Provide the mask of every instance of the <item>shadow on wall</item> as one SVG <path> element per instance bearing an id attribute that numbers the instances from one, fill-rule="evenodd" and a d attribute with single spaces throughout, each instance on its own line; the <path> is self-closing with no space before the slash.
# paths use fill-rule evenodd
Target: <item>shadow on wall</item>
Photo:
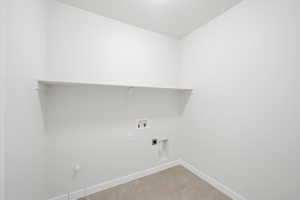
<path id="1" fill-rule="evenodd" d="M 160 89 L 112 87 L 108 86 L 43 86 L 39 92 L 46 130 L 47 138 L 47 163 L 48 197 L 54 197 L 78 189 L 132 173 L 139 170 L 151 167 L 159 163 L 158 154 L 158 147 L 150 145 L 153 138 L 168 138 L 171 144 L 170 149 L 170 159 L 178 159 L 174 152 L 175 135 L 178 133 L 179 119 L 190 96 L 190 92 Z M 149 128 L 142 130 L 136 128 L 136 119 L 149 119 Z M 71 178 L 75 164 L 81 165 L 81 170 L 76 177 Z"/>
<path id="2" fill-rule="evenodd" d="M 140 88 L 127 88 L 111 86 L 40 86 L 42 87 L 39 93 L 45 124 L 47 129 L 57 125 L 63 122 L 62 126 L 66 126 L 69 123 L 92 123 L 101 121 L 106 122 L 112 121 L 115 122 L 122 121 L 128 119 L 134 120 L 146 117 L 151 118 L 166 118 L 172 116 L 179 116 L 183 112 L 188 101 L 191 95 L 190 91 L 179 91 L 162 89 Z"/>

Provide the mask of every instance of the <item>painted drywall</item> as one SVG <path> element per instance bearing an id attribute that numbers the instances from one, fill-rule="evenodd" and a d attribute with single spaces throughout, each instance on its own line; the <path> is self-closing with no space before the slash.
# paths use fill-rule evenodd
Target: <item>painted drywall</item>
<path id="1" fill-rule="evenodd" d="M 46 31 L 45 26 L 45 0 L 26 0 L 26 1 L 12 0 L 8 1 L 7 30 L 7 80 L 6 84 L 7 88 L 7 97 L 5 125 L 5 200 L 14 200 L 18 199 L 31 200 L 39 200 L 46 199 L 45 194 L 45 175 L 44 177 L 45 164 L 44 160 L 45 152 L 44 133 L 41 109 L 38 94 L 34 89 L 36 85 L 33 79 L 42 75 L 45 64 L 45 35 Z"/>
<path id="2" fill-rule="evenodd" d="M 190 35 L 182 41 L 182 85 L 194 87 L 195 91 L 187 106 L 184 114 L 182 134 L 182 151 L 183 157 L 205 173 L 217 179 L 221 182 L 240 193 L 248 199 L 263 200 L 270 199 L 274 200 L 293 199 L 299 199 L 300 176 L 298 170 L 300 166 L 299 105 L 299 86 L 300 60 L 299 56 L 300 46 L 300 16 L 299 12 L 300 2 L 296 0 L 244 0 L 243 2 Z"/>
<path id="3" fill-rule="evenodd" d="M 206 174 L 212 176 L 249 199 L 296 199 L 298 186 L 300 181 L 296 171 L 299 167 L 299 136 L 295 135 L 299 128 L 296 121 L 299 117 L 298 95 L 296 91 L 299 59 L 295 56 L 299 49 L 299 16 L 297 12 L 298 2 L 290 0 L 267 1 L 247 0 L 181 41 L 182 49 L 182 85 L 195 87 L 195 92 L 186 107 L 182 129 L 178 131 L 181 110 L 177 93 L 153 90 L 139 90 L 129 91 L 116 88 L 112 89 L 92 87 L 86 88 L 63 87 L 49 88 L 36 93 L 33 78 L 40 77 L 62 80 L 165 86 L 174 86 L 178 83 L 180 50 L 177 40 L 91 14 L 85 11 L 53 1 L 49 2 L 49 14 L 45 20 L 44 0 L 29 0 L 25 2 L 10 0 L 9 11 L 8 63 L 6 135 L 6 172 L 6 200 L 24 199 L 39 200 L 58 195 L 153 166 L 158 163 L 158 149 L 150 144 L 152 138 L 168 137 L 170 141 L 170 159 L 177 159 L 181 150 L 181 156 Z M 134 120 L 138 118 L 150 118 L 150 128 L 143 131 L 136 131 Z M 81 170 L 74 178 L 72 170 L 76 163 L 81 164 Z M 43 121 L 47 126 L 47 133 L 43 129 Z M 43 77 L 43 68 L 47 66 Z M 46 161 L 46 177 L 44 175 Z"/>
<path id="4" fill-rule="evenodd" d="M 47 77 L 52 79 L 93 82 L 101 82 L 119 84 L 130 84 L 168 86 L 175 86 L 178 81 L 179 55 L 178 40 L 132 26 L 107 18 L 58 2 L 52 0 L 50 10 L 48 38 L 48 62 L 49 66 L 46 72 Z"/>
<path id="5" fill-rule="evenodd" d="M 109 180 L 130 174 L 140 170 L 147 169 L 161 163 L 159 155 L 159 146 L 152 146 L 151 142 L 154 137 L 160 139 L 169 138 L 169 160 L 173 160 L 178 158 L 174 152 L 174 142 L 177 133 L 180 115 L 179 104 L 179 95 L 177 91 L 170 91 L 150 89 L 134 89 L 128 93 L 128 90 L 123 88 L 80 87 L 62 86 L 55 86 L 47 88 L 43 91 L 45 107 L 45 115 L 47 130 L 47 167 L 48 197 L 50 198 L 65 194 L 69 191 L 73 191 L 90 186 Z M 149 128 L 142 130 L 136 130 L 136 119 L 149 119 Z M 82 168 L 77 175 L 73 174 L 73 170 L 77 163 Z"/>
<path id="6" fill-rule="evenodd" d="M 130 174 L 137 171 L 150 168 L 160 163 L 158 152 L 158 146 L 151 146 L 151 138 L 168 138 L 170 142 L 169 160 L 177 159 L 174 145 L 179 123 L 182 96 L 175 91 L 144 89 L 133 89 L 85 87 L 65 87 L 49 87 L 40 91 L 47 131 L 47 197 L 51 198 L 71 191 L 100 183 L 107 180 Z M 47 44 L 47 61 L 46 78 L 53 80 L 75 81 L 137 85 L 148 85 L 168 87 L 174 87 L 178 82 L 179 60 L 179 44 L 178 40 L 115 21 L 92 13 L 54 1 L 49 6 Z M 145 119 L 149 119 L 149 129 L 136 131 L 136 119 Z M 82 167 L 77 176 L 73 176 L 73 168 L 77 163 Z"/>
<path id="7" fill-rule="evenodd" d="M 5 85 L 6 77 L 6 18 L 6 10 L 7 8 L 6 1 L 2 2 L 1 1 L 0 14 L 0 66 L 0 200 L 4 200 L 4 134 L 5 130 L 4 125 L 5 108 L 6 90 L 6 83 Z"/>

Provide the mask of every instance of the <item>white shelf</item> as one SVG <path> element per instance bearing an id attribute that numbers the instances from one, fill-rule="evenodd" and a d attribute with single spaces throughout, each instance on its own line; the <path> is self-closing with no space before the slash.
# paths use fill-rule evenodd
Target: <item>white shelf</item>
<path id="1" fill-rule="evenodd" d="M 108 84 L 99 83 L 87 82 L 79 82 L 67 81 L 49 80 L 37 80 L 38 84 L 54 86 L 91 86 L 108 87 L 112 87 L 131 88 L 152 89 L 171 90 L 187 92 L 192 92 L 192 89 L 190 88 L 170 87 L 150 86 L 140 85 L 126 85 Z"/>

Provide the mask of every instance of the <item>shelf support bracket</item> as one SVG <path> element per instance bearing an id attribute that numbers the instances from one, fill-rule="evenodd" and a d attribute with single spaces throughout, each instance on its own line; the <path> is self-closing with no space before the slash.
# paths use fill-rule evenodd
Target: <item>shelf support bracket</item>
<path id="1" fill-rule="evenodd" d="M 135 88 L 131 86 L 129 87 L 128 88 L 127 93 L 128 95 L 132 95 L 134 89 Z"/>

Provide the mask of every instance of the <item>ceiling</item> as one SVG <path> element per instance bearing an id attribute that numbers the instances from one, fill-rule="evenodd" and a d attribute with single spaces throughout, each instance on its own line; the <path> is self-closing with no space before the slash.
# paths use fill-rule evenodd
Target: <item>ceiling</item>
<path id="1" fill-rule="evenodd" d="M 179 38 L 184 36 L 190 33 L 213 18 L 221 14 L 243 0 L 59 0 L 59 1 L 96 13 L 100 15 L 118 20 L 130 24 L 152 31 L 165 34 Z"/>

